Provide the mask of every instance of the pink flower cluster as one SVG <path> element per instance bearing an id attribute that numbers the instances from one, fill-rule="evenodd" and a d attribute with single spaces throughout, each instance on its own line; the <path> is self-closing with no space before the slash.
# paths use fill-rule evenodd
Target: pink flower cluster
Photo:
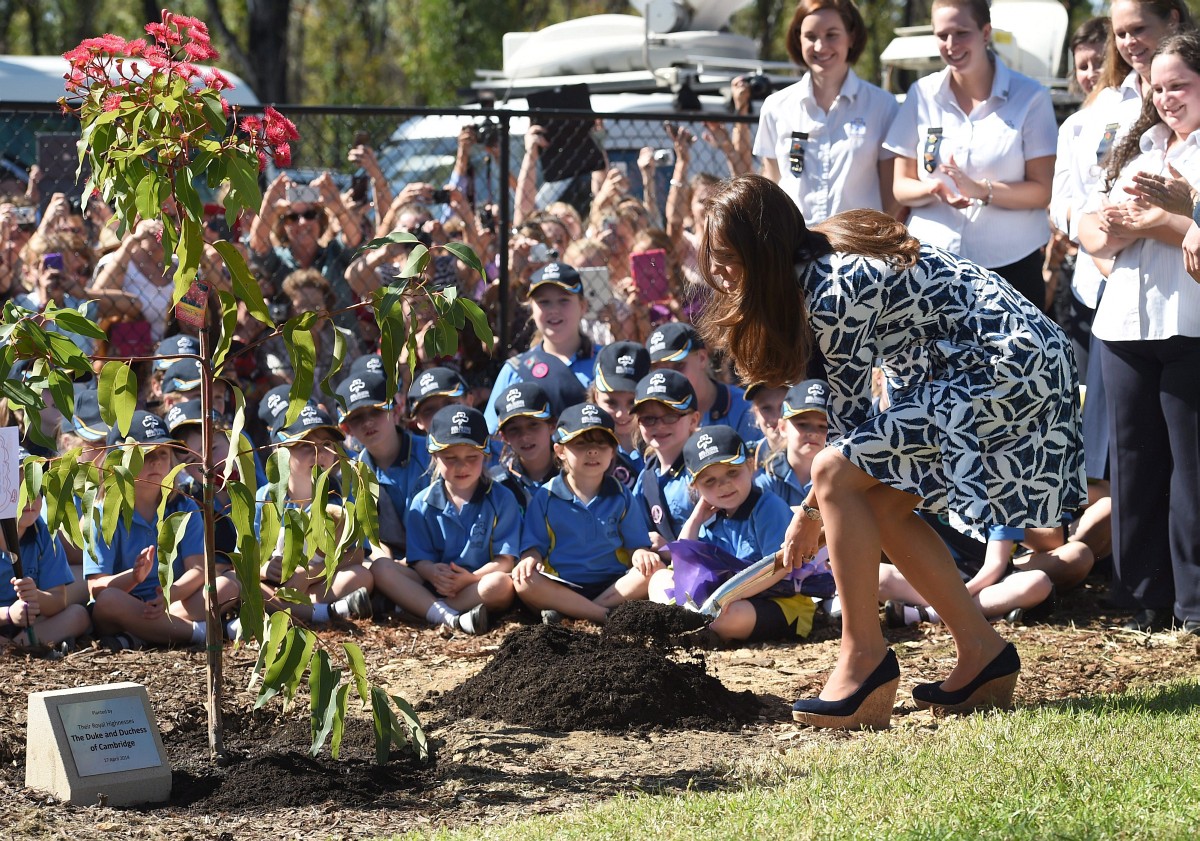
<path id="1" fill-rule="evenodd" d="M 277 167 L 287 167 L 291 165 L 291 152 L 290 141 L 299 140 L 299 134 L 294 123 L 272 107 L 266 106 L 262 119 L 252 116 L 244 117 L 240 124 L 241 130 L 258 141 L 265 140 L 265 146 L 271 149 Z M 260 165 L 260 169 L 265 169 L 266 159 L 264 145 L 260 141 L 257 145 Z"/>
<path id="2" fill-rule="evenodd" d="M 62 101 L 64 112 L 78 109 L 94 88 L 102 88 L 101 108 L 105 111 L 116 111 L 129 101 L 146 105 L 154 91 L 146 84 L 139 61 L 146 66 L 146 75 L 160 74 L 185 78 L 191 85 L 200 84 L 217 93 L 226 117 L 232 112 L 221 92 L 235 87 L 222 72 L 214 68 L 197 68 L 194 63 L 219 58 L 211 44 L 207 25 L 199 19 L 173 13 L 163 9 L 160 22 L 146 24 L 145 30 L 152 40 L 141 38 L 128 41 L 111 33 L 82 41 L 77 47 L 63 54 L 71 66 L 65 77 L 68 95 L 79 99 L 69 105 L 67 99 Z M 269 152 L 278 167 L 291 165 L 291 142 L 300 139 L 295 125 L 272 107 L 267 107 L 262 118 L 245 117 L 240 126 L 253 145 L 261 168 L 265 168 Z"/>

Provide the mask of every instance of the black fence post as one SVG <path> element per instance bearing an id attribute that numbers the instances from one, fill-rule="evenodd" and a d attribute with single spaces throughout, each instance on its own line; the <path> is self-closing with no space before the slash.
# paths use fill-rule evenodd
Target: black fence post
<path id="1" fill-rule="evenodd" d="M 498 198 L 500 214 L 497 251 L 498 255 L 499 331 L 500 358 L 508 358 L 511 348 L 509 252 L 510 237 L 514 228 L 512 201 L 509 185 L 510 175 L 510 114 L 502 111 L 498 114 L 499 124 Z"/>

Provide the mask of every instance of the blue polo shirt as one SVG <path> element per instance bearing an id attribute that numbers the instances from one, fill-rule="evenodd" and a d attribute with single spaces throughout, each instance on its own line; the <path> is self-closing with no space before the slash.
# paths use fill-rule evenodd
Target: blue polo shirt
<path id="1" fill-rule="evenodd" d="M 703 525 L 699 532 L 699 540 L 714 545 L 750 564 L 778 551 L 782 546 L 787 528 L 792 518 L 792 511 L 779 497 L 769 492 L 753 488 L 749 496 L 737 510 L 731 513 L 720 512 Z"/>
<path id="2" fill-rule="evenodd" d="M 695 504 L 689 493 L 689 483 L 682 452 L 667 470 L 662 470 L 657 457 L 653 452 L 647 451 L 644 466 L 636 481 L 632 492 L 640 507 L 650 530 L 662 533 L 664 520 L 669 523 L 675 540 L 694 508 Z M 651 482 L 656 482 L 661 503 L 652 501 L 647 495 L 646 486 Z"/>
<path id="3" fill-rule="evenodd" d="M 388 494 L 396 511 L 403 515 L 418 492 L 427 485 L 430 461 L 425 438 L 419 440 L 407 431 L 397 427 L 397 432 L 400 438 L 400 450 L 396 459 L 392 464 L 384 468 L 379 467 L 365 447 L 356 457 L 369 467 L 376 477 L 381 490 Z"/>
<path id="4" fill-rule="evenodd" d="M 459 511 L 446 495 L 444 481 L 440 477 L 418 493 L 409 505 L 405 520 L 407 535 L 407 558 L 410 565 L 423 561 L 454 563 L 474 572 L 500 555 L 519 556 L 521 540 L 521 510 L 513 493 L 502 485 L 488 480 L 480 481 L 472 499 Z"/>
<path id="5" fill-rule="evenodd" d="M 39 516 L 37 520 L 25 530 L 19 542 L 19 557 L 24 577 L 32 579 L 40 590 L 48 591 L 56 587 L 72 583 L 74 579 L 61 543 L 58 538 L 50 533 L 43 516 Z M 0 556 L 0 606 L 8 607 L 16 602 L 16 591 L 9 581 L 16 576 L 10 553 L 2 552 Z"/>
<path id="6" fill-rule="evenodd" d="M 101 575 L 110 576 L 132 569 L 138 555 L 148 546 L 158 545 L 158 526 L 157 515 L 151 523 L 135 511 L 132 518 L 131 528 L 126 529 L 123 522 L 119 522 L 111 543 L 106 543 L 98 528 L 95 538 L 95 546 L 86 546 L 84 550 L 84 576 Z M 165 517 L 177 512 L 192 512 L 179 547 L 174 566 L 174 574 L 176 579 L 184 573 L 184 558 L 204 553 L 204 530 L 202 516 L 198 505 L 184 494 L 174 494 L 165 507 Z M 157 574 L 153 571 L 130 593 L 143 601 L 154 599 L 159 584 Z"/>
<path id="7" fill-rule="evenodd" d="M 595 376 L 595 362 L 600 346 L 594 346 L 590 355 L 582 356 L 577 352 L 566 364 L 584 389 L 589 388 Z M 509 363 L 502 366 L 495 379 L 491 395 L 501 395 L 507 387 L 522 379 L 518 371 L 520 363 L 529 351 L 509 360 Z M 498 414 L 490 398 L 483 412 L 490 432 L 494 435 L 498 429 Z M 542 348 L 539 343 L 535 348 Z"/>
<path id="8" fill-rule="evenodd" d="M 754 484 L 759 489 L 772 492 L 791 507 L 799 506 L 806 498 L 812 486 L 811 482 L 801 483 L 786 458 L 786 453 L 781 452 L 777 457 L 769 461 L 754 478 Z"/>
<path id="9" fill-rule="evenodd" d="M 642 506 L 635 504 L 630 492 L 611 476 L 604 479 L 599 493 L 587 503 L 579 500 L 560 473 L 537 490 L 526 511 L 521 542 L 522 554 L 534 548 L 540 553 L 551 572 L 575 584 L 586 585 L 606 583 L 624 574 L 628 570 L 633 550 L 651 546 Z"/>
<path id="10" fill-rule="evenodd" d="M 744 397 L 744 390 L 737 386 L 714 381 L 717 389 L 717 396 L 712 407 L 702 417 L 701 426 L 720 424 L 732 427 L 749 447 L 764 437 L 758 426 L 751 410 L 752 404 Z"/>

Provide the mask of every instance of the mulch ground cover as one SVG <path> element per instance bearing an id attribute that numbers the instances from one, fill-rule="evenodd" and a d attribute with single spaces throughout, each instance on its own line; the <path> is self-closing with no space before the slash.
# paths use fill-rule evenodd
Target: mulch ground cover
<path id="1" fill-rule="evenodd" d="M 858 737 L 793 726 L 788 708 L 793 697 L 818 691 L 837 653 L 837 629 L 818 627 L 809 641 L 793 645 L 759 644 L 695 654 L 671 641 L 688 630 L 679 617 L 637 607 L 604 634 L 577 622 L 561 628 L 531 627 L 510 616 L 485 637 L 443 636 L 434 630 L 393 621 L 324 631 L 321 640 L 333 650 L 349 638 L 364 648 L 373 679 L 417 704 L 435 750 L 435 762 L 420 767 L 402 756 L 376 767 L 369 721 L 361 711 L 348 723 L 340 760 L 309 757 L 308 701 L 302 692 L 286 713 L 274 702 L 256 713 L 247 687 L 254 651 L 230 651 L 226 661 L 225 741 L 235 761 L 219 769 L 208 760 L 202 653 L 186 650 L 111 653 L 90 647 L 59 660 L 13 651 L 0 652 L 0 823 L 13 838 L 345 838 L 369 838 L 421 827 L 475 825 L 573 809 L 625 792 L 715 790 L 737 783 L 726 770 L 742 760 L 778 753 L 807 742 Z M 67 807 L 23 786 L 27 692 L 129 680 L 147 685 L 173 769 L 174 788 L 170 804 L 132 809 Z M 1019 707 L 1052 704 L 1200 675 L 1200 639 L 1175 633 L 1135 634 L 1117 628 L 1124 616 L 1099 609 L 1103 586 L 1092 585 L 1064 596 L 1056 615 L 1046 624 L 1001 628 L 1020 650 L 1025 668 L 1015 697 Z M 950 636 L 938 625 L 888 632 L 903 672 L 893 727 L 936 730 L 941 720 L 914 707 L 911 686 L 945 673 L 954 659 Z M 705 697 L 696 714 L 670 718 L 661 702 L 685 684 L 684 695 Z M 734 711 L 714 714 L 716 698 L 734 699 Z M 661 713 L 654 719 L 633 714 L 634 706 Z M 575 692 L 574 702 L 553 693 Z M 530 683 L 513 682 L 524 670 Z"/>

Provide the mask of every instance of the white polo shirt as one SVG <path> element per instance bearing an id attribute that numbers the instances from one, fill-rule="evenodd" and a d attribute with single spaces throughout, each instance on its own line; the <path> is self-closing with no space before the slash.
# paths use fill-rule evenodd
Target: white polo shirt
<path id="1" fill-rule="evenodd" d="M 1116 257 L 1092 327 L 1094 336 L 1106 341 L 1160 340 L 1176 336 L 1200 337 L 1200 285 L 1187 274 L 1181 248 L 1144 237 L 1126 247 Z M 1128 197 L 1121 187 L 1132 182 L 1132 175 L 1141 171 L 1166 175 L 1168 162 L 1190 183 L 1200 183 L 1200 131 L 1192 133 L 1185 141 L 1175 143 L 1168 151 L 1167 144 L 1173 133 L 1165 124 L 1159 123 L 1148 130 L 1141 138 L 1141 153 L 1123 168 L 1110 194 L 1114 201 L 1125 201 Z M 1097 212 L 1103 199 L 1102 180 L 1085 208 L 1086 212 Z"/>
<path id="2" fill-rule="evenodd" d="M 1124 137 L 1140 110 L 1140 77 L 1132 71 L 1119 87 L 1101 90 L 1090 105 L 1067 118 L 1059 130 L 1050 213 L 1055 226 L 1077 242 L 1079 220 L 1104 171 L 1102 163 L 1108 152 Z M 1097 306 L 1104 278 L 1094 261 L 1084 251 L 1077 260 L 1071 289 L 1080 302 L 1093 309 Z M 1124 104 L 1137 102 L 1137 107 Z"/>
<path id="3" fill-rule="evenodd" d="M 811 74 L 806 73 L 800 81 L 767 97 L 761 108 L 759 125 L 753 148 L 754 156 L 776 160 L 780 173 L 779 185 L 796 202 L 807 224 L 814 224 L 842 211 L 860 208 L 883 209 L 877 170 L 879 159 L 893 157 L 880 148 L 899 106 L 894 96 L 860 79 L 851 68 L 828 113 L 819 106 L 813 94 Z M 799 177 L 791 171 L 792 132 L 805 132 L 803 169 Z"/>
<path id="4" fill-rule="evenodd" d="M 992 94 L 969 115 L 963 112 L 950 89 L 950 69 L 915 81 L 892 124 L 884 146 L 898 156 L 916 160 L 918 178 L 923 181 L 941 180 L 955 187 L 949 177 L 936 171 L 937 165 L 949 162 L 950 155 L 970 178 L 998 182 L 1024 182 L 1027 160 L 1056 155 L 1057 129 L 1049 91 L 1035 80 L 1011 70 L 996 56 Z M 1049 241 L 1049 228 L 1045 209 L 1015 210 L 974 204 L 959 210 L 939 201 L 912 210 L 907 224 L 912 234 L 924 242 L 943 247 L 990 269 L 1015 263 Z M 926 169 L 926 155 L 933 174 Z"/>

